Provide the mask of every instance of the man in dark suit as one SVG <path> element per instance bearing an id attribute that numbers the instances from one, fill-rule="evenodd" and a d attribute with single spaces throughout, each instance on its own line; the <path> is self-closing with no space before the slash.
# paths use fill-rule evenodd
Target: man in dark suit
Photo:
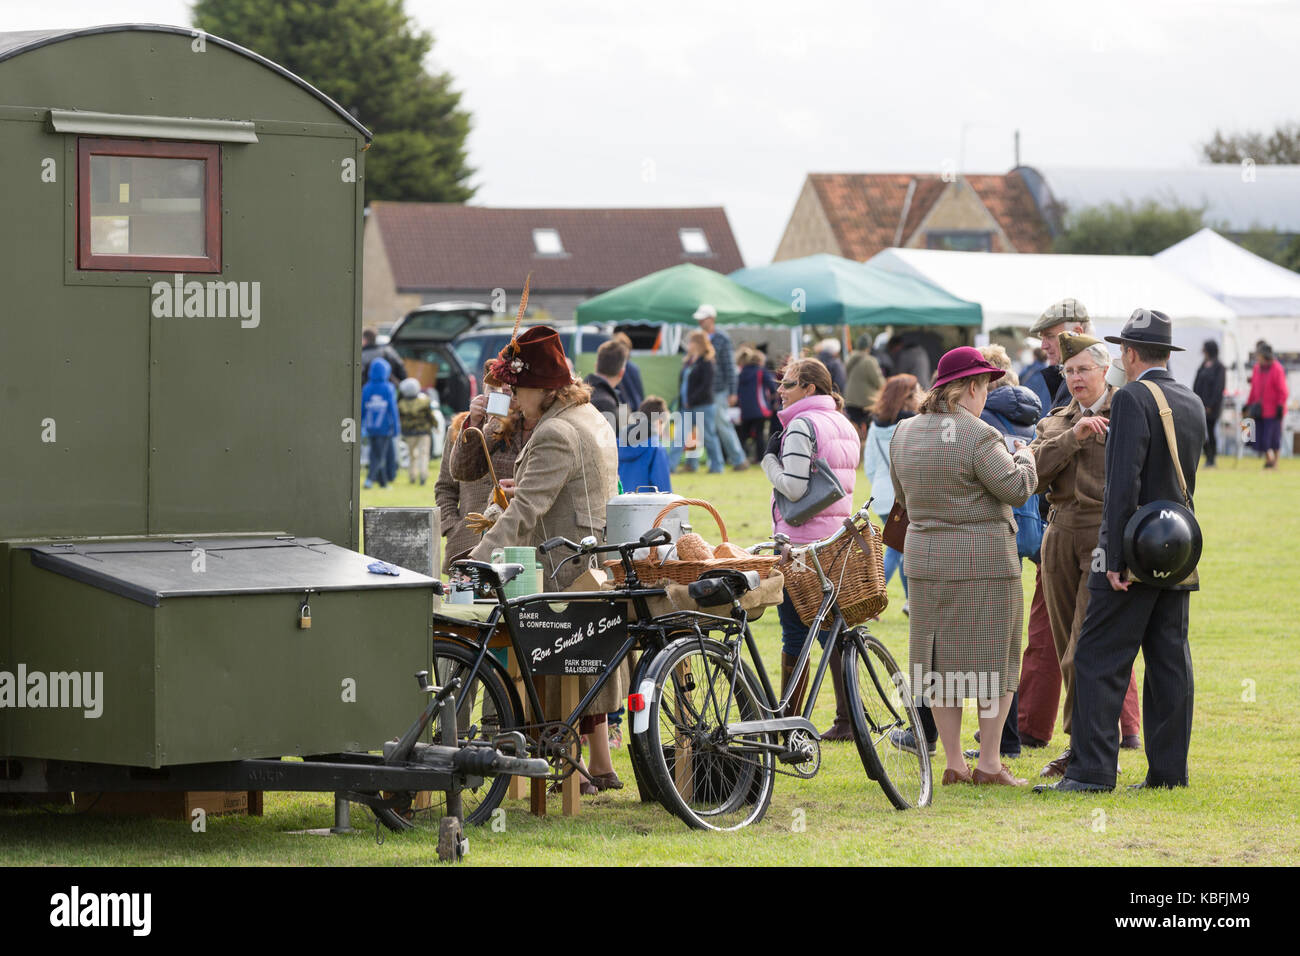
<path id="1" fill-rule="evenodd" d="M 1111 791 L 1117 778 L 1118 720 L 1131 669 L 1140 647 L 1146 664 L 1143 700 L 1144 734 L 1148 765 L 1146 780 L 1134 786 L 1168 787 L 1188 785 L 1187 761 L 1193 710 L 1193 672 L 1187 638 L 1190 591 L 1198 589 L 1195 572 L 1174 587 L 1159 588 L 1128 580 L 1122 540 L 1127 522 L 1140 507 L 1156 500 L 1184 500 L 1155 398 L 1141 380 L 1153 381 L 1161 390 L 1172 413 L 1178 456 L 1190 501 L 1195 489 L 1195 474 L 1206 432 L 1204 410 L 1199 398 L 1166 370 L 1172 346 L 1170 318 L 1159 311 L 1140 309 L 1133 314 L 1119 337 L 1107 336 L 1107 341 L 1118 343 L 1129 384 L 1115 393 L 1111 405 L 1102 524 L 1089 582 L 1090 600 L 1075 653 L 1076 693 L 1072 715 L 1072 757 L 1064 778 L 1057 785 L 1037 787 L 1036 791 Z"/>

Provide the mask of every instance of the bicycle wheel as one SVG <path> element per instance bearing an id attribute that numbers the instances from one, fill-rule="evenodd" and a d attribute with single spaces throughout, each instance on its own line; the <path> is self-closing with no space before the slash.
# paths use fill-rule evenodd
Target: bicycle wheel
<path id="1" fill-rule="evenodd" d="M 458 692 L 456 725 L 459 744 L 463 746 L 468 740 L 491 740 L 504 731 L 520 726 L 520 706 L 513 690 L 486 658 L 472 681 Z M 438 829 L 441 818 L 447 813 L 445 793 L 439 791 L 403 793 L 409 803 L 395 810 L 379 811 L 375 814 L 391 829 L 407 829 L 416 826 Z M 511 779 L 509 775 L 487 777 L 479 787 L 461 791 L 463 821 L 468 825 L 483 825 L 505 797 Z M 433 666 L 429 680 L 439 687 L 458 677 L 464 681 L 476 657 L 476 650 L 467 646 L 448 641 L 434 640 L 433 645 Z M 441 743 L 441 721 L 436 713 L 423 740 L 430 743 Z M 468 736 L 473 727 L 473 737 Z"/>
<path id="2" fill-rule="evenodd" d="M 728 659 L 728 649 L 719 642 L 682 639 L 664 650 L 652 670 L 654 685 L 644 752 L 661 803 L 693 829 L 732 831 L 761 820 L 771 800 L 774 777 L 774 753 L 756 744 L 775 745 L 777 735 L 767 732 L 728 739 L 726 724 L 762 718 L 756 681 L 746 666 L 737 675 L 736 664 Z"/>
<path id="3" fill-rule="evenodd" d="M 863 628 L 853 628 L 848 633 L 842 657 L 844 688 L 850 702 L 849 710 L 858 752 L 868 776 L 878 782 L 893 805 L 899 809 L 930 805 L 932 794 L 932 774 L 929 754 L 924 746 L 918 747 L 919 755 L 897 748 L 889 738 L 892 730 L 912 731 L 917 740 L 924 740 L 919 716 L 904 674 L 881 642 Z"/>

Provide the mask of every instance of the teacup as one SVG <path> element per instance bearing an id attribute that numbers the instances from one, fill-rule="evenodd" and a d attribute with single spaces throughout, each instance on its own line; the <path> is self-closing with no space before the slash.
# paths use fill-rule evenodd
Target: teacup
<path id="1" fill-rule="evenodd" d="M 486 413 L 503 419 L 509 415 L 511 400 L 511 393 L 496 390 L 487 392 Z"/>

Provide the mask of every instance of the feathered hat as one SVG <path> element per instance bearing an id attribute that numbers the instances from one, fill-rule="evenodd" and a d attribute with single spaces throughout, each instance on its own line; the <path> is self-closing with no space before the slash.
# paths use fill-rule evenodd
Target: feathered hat
<path id="1" fill-rule="evenodd" d="M 497 359 L 489 363 L 489 371 L 495 378 L 513 387 L 556 389 L 569 384 L 573 380 L 558 333 L 548 326 L 532 326 L 519 335 L 519 327 L 525 312 L 529 294 L 531 272 L 526 279 L 511 340 L 501 351 Z"/>

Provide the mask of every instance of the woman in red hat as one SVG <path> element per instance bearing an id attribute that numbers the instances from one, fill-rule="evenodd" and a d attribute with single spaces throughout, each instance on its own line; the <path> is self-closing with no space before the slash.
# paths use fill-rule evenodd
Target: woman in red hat
<path id="1" fill-rule="evenodd" d="M 534 325 L 512 340 L 492 364 L 492 375 L 512 388 L 513 398 L 525 420 L 538 422 L 515 462 L 513 481 L 501 481 L 511 503 L 503 511 L 493 504 L 483 515 L 495 521 L 469 555 L 473 560 L 487 561 L 495 549 L 511 546 L 537 546 L 549 538 L 561 536 L 577 541 L 588 535 L 602 536 L 606 522 L 606 502 L 617 494 L 617 440 L 608 422 L 590 403 L 591 387 L 574 380 L 558 335 L 550 327 Z M 598 789 L 622 787 L 610 761 L 608 739 L 604 725 L 607 713 L 618 710 L 626 693 L 626 675 L 621 672 L 607 682 L 582 719 L 581 733 L 587 734 L 591 745 L 591 773 Z M 580 562 L 570 562 L 558 571 L 546 568 L 546 590 L 563 590 L 583 572 Z M 546 678 L 547 700 L 559 701 L 558 678 Z M 580 693 L 584 694 L 595 683 L 595 677 L 580 678 Z M 584 792 L 594 792 L 584 781 Z"/>
<path id="2" fill-rule="evenodd" d="M 1037 488 L 1035 460 L 1023 441 L 1012 455 L 996 429 L 980 419 L 991 382 L 1005 375 L 975 348 L 959 347 L 940 358 L 936 380 L 916 415 L 899 423 L 891 443 L 891 476 L 897 502 L 906 508 L 910 522 L 905 542 L 904 569 L 909 585 L 909 654 L 913 692 L 931 706 L 947 762 L 942 784 L 962 782 L 1024 786 L 1027 781 L 1013 777 L 1002 764 L 997 747 L 982 747 L 976 768 L 966 766 L 960 738 L 964 699 L 978 699 L 981 739 L 999 741 L 1013 692 L 1018 688 L 1023 604 L 1013 507 L 1022 505 Z"/>

